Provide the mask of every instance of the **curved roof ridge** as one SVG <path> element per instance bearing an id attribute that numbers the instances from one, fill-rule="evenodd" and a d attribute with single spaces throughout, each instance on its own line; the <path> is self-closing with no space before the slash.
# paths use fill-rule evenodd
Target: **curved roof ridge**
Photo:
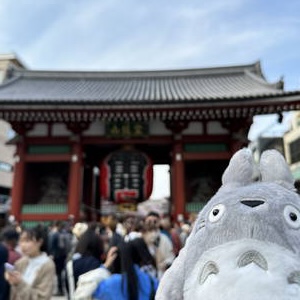
<path id="1" fill-rule="evenodd" d="M 31 70 L 18 68 L 14 68 L 13 72 L 16 76 L 21 74 L 25 77 L 32 78 L 36 77 L 43 78 L 103 78 L 111 79 L 116 78 L 128 79 L 135 78 L 147 78 L 174 77 L 178 77 L 185 76 L 183 77 L 194 76 L 205 76 L 227 74 L 243 73 L 246 70 L 257 72 L 256 70 L 257 66 L 257 62 L 253 64 L 243 65 L 228 66 L 212 67 L 202 68 L 180 69 L 151 70 L 111 71 L 81 71 L 49 70 Z"/>
<path id="2" fill-rule="evenodd" d="M 245 74 L 250 77 L 254 80 L 260 84 L 262 84 L 268 87 L 277 89 L 278 90 L 283 90 L 283 80 L 282 78 L 278 81 L 274 83 L 269 83 L 265 78 L 261 72 L 261 76 L 259 76 L 256 74 L 248 70 L 245 70 Z"/>
<path id="3" fill-rule="evenodd" d="M 279 80 L 272 83 L 269 83 L 269 85 L 275 88 L 280 90 L 284 90 L 284 76 L 282 76 L 278 79 Z"/>
<path id="4" fill-rule="evenodd" d="M 260 60 L 256 61 L 253 65 L 254 69 L 254 73 L 257 75 L 258 75 L 267 81 L 265 75 L 264 77 L 264 73 L 263 73 Z"/>

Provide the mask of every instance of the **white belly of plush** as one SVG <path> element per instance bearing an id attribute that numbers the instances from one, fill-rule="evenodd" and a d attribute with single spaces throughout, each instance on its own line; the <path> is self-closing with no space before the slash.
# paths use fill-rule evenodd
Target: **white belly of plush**
<path id="1" fill-rule="evenodd" d="M 300 299 L 300 286 L 298 281 L 300 280 L 300 262 L 298 256 L 284 248 L 277 245 L 256 240 L 243 240 L 232 242 L 210 249 L 203 254 L 185 281 L 184 290 L 184 299 L 189 300 L 203 299 L 204 300 L 293 300 Z M 258 259 L 252 258 L 251 253 L 259 254 Z M 247 257 L 246 253 L 250 253 Z"/>

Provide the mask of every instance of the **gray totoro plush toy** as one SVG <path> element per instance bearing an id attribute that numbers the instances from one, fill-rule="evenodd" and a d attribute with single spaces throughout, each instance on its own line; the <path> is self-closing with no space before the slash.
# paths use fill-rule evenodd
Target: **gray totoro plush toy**
<path id="1" fill-rule="evenodd" d="M 255 164 L 250 150 L 242 149 L 233 156 L 222 178 L 222 186 L 216 194 L 206 205 L 199 214 L 196 222 L 184 248 L 161 280 L 156 296 L 156 300 L 179 300 L 183 299 L 192 300 L 200 299 L 207 300 L 289 300 L 300 299 L 300 198 L 294 189 L 294 181 L 287 164 L 281 154 L 275 150 L 269 150 L 264 152 L 261 157 L 259 168 Z M 259 173 L 260 177 L 258 181 L 254 179 L 254 175 Z"/>

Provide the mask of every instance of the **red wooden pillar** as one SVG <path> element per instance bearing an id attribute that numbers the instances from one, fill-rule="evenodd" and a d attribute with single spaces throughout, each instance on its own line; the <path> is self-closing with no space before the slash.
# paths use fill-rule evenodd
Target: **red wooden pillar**
<path id="1" fill-rule="evenodd" d="M 80 204 L 82 193 L 83 168 L 82 153 L 82 148 L 79 141 L 73 144 L 72 155 L 70 165 L 69 183 L 68 204 L 69 209 L 68 211 L 69 215 L 74 217 L 74 222 L 78 221 L 79 217 L 80 209 Z"/>
<path id="2" fill-rule="evenodd" d="M 18 145 L 17 143 L 16 159 L 14 167 L 13 184 L 11 194 L 11 198 L 12 202 L 11 207 L 11 215 L 13 215 L 17 221 L 21 221 L 21 213 L 23 197 L 24 188 L 25 172 L 25 158 L 24 160 L 26 145 L 25 147 L 25 143 L 19 143 Z"/>
<path id="3" fill-rule="evenodd" d="M 86 216 L 88 220 L 97 221 L 97 218 L 93 216 L 95 215 L 94 211 L 91 210 L 96 208 L 95 207 L 95 201 L 94 193 L 95 187 L 94 172 L 93 168 L 89 166 L 90 167 L 87 167 L 83 168 L 83 195 L 82 200 L 85 205 L 89 208 L 87 212 L 87 216 Z"/>
<path id="4" fill-rule="evenodd" d="M 169 121 L 165 123 L 166 128 L 172 131 L 174 139 L 173 144 L 172 158 L 171 175 L 171 190 L 172 194 L 173 214 L 174 220 L 177 220 L 179 214 L 185 215 L 185 205 L 186 201 L 185 196 L 185 174 L 183 156 L 182 131 L 187 128 L 189 124 L 188 121 Z"/>
<path id="5" fill-rule="evenodd" d="M 233 138 L 230 145 L 230 150 L 232 155 L 239 150 L 246 146 L 245 143 L 237 140 L 233 140 Z"/>
<path id="6" fill-rule="evenodd" d="M 239 150 L 244 147 L 247 147 L 249 141 L 247 137 L 248 135 L 249 129 L 252 123 L 252 118 L 245 118 L 236 119 L 229 121 L 227 120 L 222 123 L 223 127 L 229 130 L 231 135 L 230 148 L 231 153 L 232 155 Z"/>
<path id="7" fill-rule="evenodd" d="M 185 175 L 183 156 L 183 146 L 181 141 L 175 141 L 174 146 L 173 144 L 172 167 L 172 197 L 174 208 L 174 216 L 177 220 L 177 218 L 179 214 L 183 214 L 184 216 L 185 210 L 185 205 L 186 201 L 185 196 L 185 178 L 184 173 Z"/>

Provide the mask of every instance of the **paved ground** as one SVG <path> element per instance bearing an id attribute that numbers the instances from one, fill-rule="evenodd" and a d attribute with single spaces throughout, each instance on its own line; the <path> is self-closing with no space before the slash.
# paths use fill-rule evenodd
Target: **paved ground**
<path id="1" fill-rule="evenodd" d="M 51 300 L 66 300 L 67 298 L 67 296 L 52 296 Z M 57 281 L 55 278 L 55 283 L 54 290 L 53 290 L 55 294 L 57 290 L 57 284 L 56 286 Z"/>

